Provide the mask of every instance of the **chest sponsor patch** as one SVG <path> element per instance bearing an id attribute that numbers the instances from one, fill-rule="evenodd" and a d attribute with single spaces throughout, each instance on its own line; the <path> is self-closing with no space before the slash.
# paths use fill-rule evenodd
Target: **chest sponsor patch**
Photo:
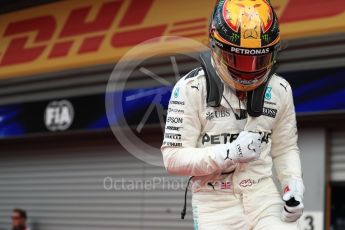
<path id="1" fill-rule="evenodd" d="M 181 140 L 181 134 L 167 133 L 165 133 L 165 138 L 177 140 Z"/>
<path id="2" fill-rule="evenodd" d="M 210 111 L 206 113 L 206 119 L 212 121 L 210 120 L 221 118 L 230 117 L 231 115 L 230 111 L 226 110 L 222 110 L 220 111 Z"/>
<path id="3" fill-rule="evenodd" d="M 171 126 L 167 126 L 166 129 L 168 130 L 179 131 L 183 128 L 181 127 Z"/>
<path id="4" fill-rule="evenodd" d="M 173 108 L 169 108 L 168 111 L 169 113 L 173 113 L 184 114 L 184 110 L 182 109 Z"/>
<path id="5" fill-rule="evenodd" d="M 269 105 L 273 105 L 275 106 L 278 104 L 276 102 L 268 101 L 265 100 L 264 103 Z"/>
<path id="6" fill-rule="evenodd" d="M 277 109 L 274 109 L 265 107 L 264 106 L 262 115 L 273 118 L 275 118 L 277 114 Z"/>
<path id="7" fill-rule="evenodd" d="M 179 101 L 171 100 L 169 103 L 172 105 L 185 105 L 185 102 L 183 101 Z"/>
<path id="8" fill-rule="evenodd" d="M 163 145 L 171 147 L 182 147 L 182 143 L 165 141 L 164 140 Z"/>
<path id="9" fill-rule="evenodd" d="M 223 134 L 210 135 L 206 133 L 205 133 L 202 138 L 202 143 L 203 145 L 207 143 L 214 144 L 220 144 L 231 143 L 235 140 L 236 140 L 239 135 L 240 134 L 221 133 Z"/>
<path id="10" fill-rule="evenodd" d="M 167 123 L 175 124 L 179 124 L 183 123 L 183 118 L 179 117 L 168 117 L 167 119 Z"/>
<path id="11" fill-rule="evenodd" d="M 203 145 L 208 144 L 214 145 L 217 144 L 222 144 L 231 143 L 236 140 L 239 135 L 239 133 L 231 133 L 211 134 L 205 133 L 202 137 L 201 142 Z M 261 143 L 265 143 L 268 144 L 269 140 L 271 137 L 271 133 L 266 133 L 268 132 L 261 133 L 260 131 L 260 135 L 262 135 L 262 138 Z"/>

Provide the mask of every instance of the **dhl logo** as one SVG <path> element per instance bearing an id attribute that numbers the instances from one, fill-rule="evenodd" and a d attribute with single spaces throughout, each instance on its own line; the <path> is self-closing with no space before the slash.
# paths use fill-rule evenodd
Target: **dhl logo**
<path id="1" fill-rule="evenodd" d="M 76 50 L 76 54 L 81 55 L 87 53 L 97 52 L 103 43 L 108 41 L 114 50 L 134 46 L 146 40 L 164 35 L 180 35 L 186 37 L 198 37 L 206 35 L 207 17 L 194 18 L 190 20 L 173 22 L 172 24 L 162 23 L 157 19 L 157 25 L 139 27 L 143 22 L 153 5 L 154 0 L 150 0 L 130 1 L 123 13 L 119 10 L 127 3 L 123 0 L 118 0 L 102 3 L 95 13 L 92 8 L 98 8 L 93 5 L 89 5 L 71 10 L 66 20 L 62 22 L 52 15 L 47 14 L 37 17 L 9 23 L 4 32 L 3 36 L 10 39 L 2 58 L 0 66 L 14 65 L 20 63 L 31 62 L 35 60 L 47 50 L 47 59 L 54 59 L 68 56 L 72 52 L 73 46 Z M 111 33 L 112 24 L 117 22 L 117 29 Z M 63 24 L 62 30 L 58 30 L 59 23 Z M 92 20 L 88 19 L 93 12 L 94 16 Z M 32 32 L 35 33 L 34 37 L 30 37 Z M 53 40 L 54 44 L 49 45 Z"/>
<path id="2" fill-rule="evenodd" d="M 177 0 L 172 1 L 164 0 L 115 0 L 89 1 L 75 0 L 54 3 L 27 10 L 1 16 L 0 35 L 0 78 L 18 75 L 24 75 L 41 72 L 58 70 L 64 68 L 80 67 L 92 64 L 101 64 L 115 62 L 132 47 L 149 39 L 166 35 L 171 35 L 187 37 L 206 43 L 207 39 L 207 33 L 208 19 L 216 0 L 191 0 L 187 1 Z M 331 17 L 344 16 L 345 3 L 341 0 L 333 0 L 339 2 L 331 5 L 323 0 L 314 0 L 312 4 L 307 0 L 272 0 L 273 4 L 281 19 L 281 23 L 287 25 L 287 33 L 296 34 L 296 29 L 301 31 L 301 27 L 290 30 L 289 25 L 303 21 Z M 171 40 L 157 40 L 157 49 Z M 311 11 L 315 13 L 305 14 Z M 341 24 L 345 24 L 343 19 Z"/>

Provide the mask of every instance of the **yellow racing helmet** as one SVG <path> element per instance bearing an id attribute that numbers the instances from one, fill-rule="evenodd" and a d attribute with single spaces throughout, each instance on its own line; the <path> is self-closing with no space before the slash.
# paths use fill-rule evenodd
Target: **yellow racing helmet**
<path id="1" fill-rule="evenodd" d="M 209 29 L 209 34 L 213 64 L 217 73 L 222 80 L 233 88 L 239 91 L 252 91 L 262 84 L 267 78 L 272 67 L 276 60 L 280 45 L 280 35 L 278 19 L 274 11 L 272 6 L 268 0 L 219 0 L 211 17 Z"/>

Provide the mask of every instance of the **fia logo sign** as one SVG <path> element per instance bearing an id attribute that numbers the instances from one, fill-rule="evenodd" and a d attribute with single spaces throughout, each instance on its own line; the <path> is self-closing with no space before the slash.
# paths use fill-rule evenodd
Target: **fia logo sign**
<path id="1" fill-rule="evenodd" d="M 72 125 L 74 117 L 74 110 L 72 105 L 70 101 L 64 100 L 60 100 L 62 101 L 54 101 L 50 102 L 46 108 L 45 114 L 44 116 L 45 124 L 48 130 L 53 131 L 62 131 L 66 130 Z"/>

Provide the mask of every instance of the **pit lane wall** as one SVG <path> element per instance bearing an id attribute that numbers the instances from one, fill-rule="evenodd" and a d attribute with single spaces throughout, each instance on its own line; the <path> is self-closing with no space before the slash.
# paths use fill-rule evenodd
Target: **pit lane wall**
<path id="1" fill-rule="evenodd" d="M 75 0 L 73 1 L 62 1 L 20 11 L 6 14 L 0 16 L 0 79 L 19 77 L 76 68 L 81 68 L 99 64 L 114 63 L 118 60 L 132 47 L 149 39 L 162 36 L 181 36 L 191 38 L 207 45 L 207 33 L 208 19 L 216 0 L 191 0 L 187 1 L 179 0 L 115 0 L 111 1 L 107 0 L 92 1 L 88 0 Z M 283 39 L 291 39 L 345 31 L 345 2 L 341 0 L 326 1 L 322 0 L 272 0 L 273 5 L 280 19 Z M 180 41 L 163 38 L 152 42 L 153 49 L 156 54 L 164 55 L 176 49 L 176 44 Z M 187 54 L 193 47 L 185 48 Z M 146 53 L 142 56 L 151 54 Z"/>

